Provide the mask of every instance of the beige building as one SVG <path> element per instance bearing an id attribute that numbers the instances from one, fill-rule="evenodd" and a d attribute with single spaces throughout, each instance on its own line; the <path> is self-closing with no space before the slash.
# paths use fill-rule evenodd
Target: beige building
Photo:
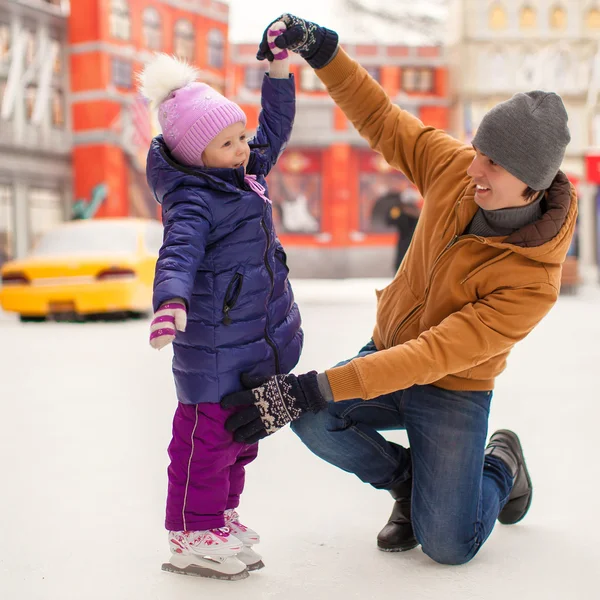
<path id="1" fill-rule="evenodd" d="M 64 0 L 0 0 L 0 264 L 9 258 L 23 256 L 37 236 L 56 223 L 64 220 L 71 204 L 72 172 L 71 165 L 71 137 L 68 104 L 67 31 L 68 2 Z"/>
<path id="2" fill-rule="evenodd" d="M 594 82 L 600 83 L 600 2 L 586 0 L 451 0 L 449 26 L 450 80 L 456 102 L 452 114 L 453 129 L 467 141 L 472 137 L 482 117 L 491 107 L 518 92 L 539 89 L 558 92 L 563 98 L 568 112 L 572 139 L 562 169 L 578 184 L 580 195 L 580 215 L 578 249 L 580 264 L 591 275 L 597 270 L 596 188 L 586 182 L 586 156 L 592 146 L 600 146 L 600 108 L 595 101 Z"/>

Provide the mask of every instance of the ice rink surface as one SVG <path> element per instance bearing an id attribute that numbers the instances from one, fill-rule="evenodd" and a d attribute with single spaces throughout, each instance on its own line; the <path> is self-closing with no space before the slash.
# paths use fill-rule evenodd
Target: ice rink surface
<path id="1" fill-rule="evenodd" d="M 0 598 L 24 600 L 265 600 L 431 599 L 448 600 L 594 600 L 600 597 L 597 572 L 600 565 L 600 287 L 587 287 L 576 297 L 562 297 L 545 321 L 512 352 L 507 369 L 497 383 L 489 428 L 512 427 L 521 437 L 534 485 L 534 502 L 526 520 L 515 526 L 497 526 L 488 542 L 471 563 L 459 567 L 437 566 L 418 549 L 400 555 L 378 552 L 374 538 L 391 511 L 391 498 L 314 457 L 288 429 L 264 441 L 257 461 L 250 466 L 240 512 L 242 520 L 262 534 L 259 549 L 268 567 L 240 582 L 222 582 L 161 573 L 160 566 L 169 554 L 163 525 L 168 441 L 175 402 L 170 365 L 171 351 L 153 352 L 147 342 L 148 321 L 75 324 L 61 323 L 21 324 L 9 315 L 0 315 L 0 459 L 3 465 L 0 498 Z M 386 285 L 384 281 L 356 280 L 352 281 L 298 281 L 295 286 L 306 333 L 305 351 L 296 372 L 324 369 L 354 354 L 371 336 L 375 307 L 374 288 Z M 389 439 L 405 440 L 403 432 L 392 432 Z"/>

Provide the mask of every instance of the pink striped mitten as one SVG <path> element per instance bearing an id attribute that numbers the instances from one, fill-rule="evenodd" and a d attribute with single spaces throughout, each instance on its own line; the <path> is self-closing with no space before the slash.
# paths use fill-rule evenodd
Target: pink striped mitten
<path id="1" fill-rule="evenodd" d="M 185 305 L 181 298 L 175 298 L 162 304 L 154 314 L 150 329 L 150 345 L 155 349 L 159 350 L 173 341 L 176 335 L 176 331 L 185 331 L 187 320 L 187 313 Z"/>
<path id="2" fill-rule="evenodd" d="M 274 57 L 274 61 L 287 59 L 289 55 L 287 49 L 282 49 L 276 46 L 275 39 L 284 32 L 285 32 L 287 28 L 284 22 L 278 21 L 271 24 L 267 33 L 267 39 L 268 45 Z"/>

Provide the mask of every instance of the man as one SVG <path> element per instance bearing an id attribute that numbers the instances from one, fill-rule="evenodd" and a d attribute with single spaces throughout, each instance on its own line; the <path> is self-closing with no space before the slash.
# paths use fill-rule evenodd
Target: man
<path id="1" fill-rule="evenodd" d="M 282 16 L 288 28 L 275 42 L 302 55 L 314 69 L 334 100 L 365 139 L 393 167 L 403 172 L 416 186 L 425 202 L 411 246 L 395 278 L 378 296 L 377 317 L 372 340 L 352 359 L 320 374 L 277 375 L 265 382 L 245 381 L 252 389 L 223 398 L 224 406 L 246 406 L 226 424 L 238 440 L 253 442 L 291 422 L 292 428 L 315 454 L 379 489 L 389 490 L 395 501 L 391 518 L 378 536 L 378 547 L 388 551 L 408 550 L 420 543 L 424 552 L 438 563 L 459 564 L 469 561 L 486 541 L 497 519 L 508 525 L 523 519 L 531 504 L 532 486 L 518 437 L 508 429 L 495 432 L 486 446 L 488 416 L 495 378 L 504 370 L 509 351 L 535 327 L 557 301 L 562 267 L 574 230 L 578 206 L 574 189 L 559 168 L 570 138 L 564 104 L 556 94 L 537 91 L 517 95 L 492 109 L 484 118 L 470 147 L 429 126 L 394 105 L 380 86 L 338 46 L 337 33 L 290 15 Z M 387 441 L 377 430 L 406 428 L 410 449 Z M 271 58 L 269 47 L 263 39 L 257 58 Z"/>

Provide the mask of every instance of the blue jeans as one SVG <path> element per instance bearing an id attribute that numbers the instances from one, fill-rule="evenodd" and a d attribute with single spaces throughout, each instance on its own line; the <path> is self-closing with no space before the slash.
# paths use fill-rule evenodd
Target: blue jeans
<path id="1" fill-rule="evenodd" d="M 492 531 L 500 511 L 506 503 L 513 484 L 512 476 L 504 462 L 495 457 L 484 457 L 492 391 L 451 391 L 427 385 L 415 386 L 366 401 L 359 399 L 330 403 L 328 409 L 316 414 L 308 413 L 292 424 L 292 428 L 310 450 L 323 459 L 379 489 L 390 489 L 412 477 L 412 519 L 415 535 L 425 553 L 435 561 L 444 564 L 462 564 L 473 558 Z M 406 429 L 411 450 L 386 440 L 378 431 Z M 371 342 L 357 356 L 362 356 L 377 351 Z"/>

